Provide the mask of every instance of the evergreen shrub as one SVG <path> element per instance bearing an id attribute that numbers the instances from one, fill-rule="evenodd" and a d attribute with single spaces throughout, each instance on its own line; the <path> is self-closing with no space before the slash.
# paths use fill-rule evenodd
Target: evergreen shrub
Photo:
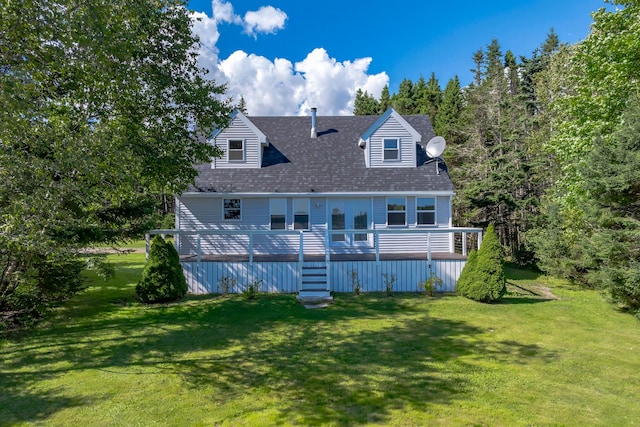
<path id="1" fill-rule="evenodd" d="M 480 250 L 471 252 L 459 279 L 456 288 L 457 293 L 470 299 L 481 302 L 488 303 L 499 301 L 506 292 L 506 282 L 503 265 L 504 264 L 503 249 L 499 241 L 492 225 L 490 225 L 486 231 Z"/>
<path id="2" fill-rule="evenodd" d="M 157 234 L 152 241 L 148 260 L 145 266 L 140 280 L 136 286 L 136 292 L 138 296 L 143 302 L 150 303 L 159 303 L 163 302 L 174 301 L 182 297 L 186 294 L 188 289 L 179 260 L 179 256 L 173 245 Z"/>

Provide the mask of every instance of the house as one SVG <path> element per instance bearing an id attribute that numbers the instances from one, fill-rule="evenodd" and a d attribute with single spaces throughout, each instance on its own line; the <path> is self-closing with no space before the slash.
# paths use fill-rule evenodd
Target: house
<path id="1" fill-rule="evenodd" d="M 176 198 L 176 245 L 192 293 L 219 292 L 223 277 L 237 282 L 230 292 L 240 292 L 242 285 L 261 280 L 263 291 L 299 293 L 303 296 L 328 296 L 330 292 L 348 292 L 356 280 L 367 291 L 382 290 L 393 279 L 396 291 L 416 291 L 419 283 L 434 274 L 442 279 L 444 290 L 452 291 L 466 258 L 466 244 L 469 237 L 481 238 L 480 229 L 452 228 L 452 200 L 454 189 L 444 161 L 427 155 L 424 147 L 435 136 L 429 119 L 426 115 L 402 116 L 391 108 L 380 116 L 318 116 L 314 108 L 310 117 L 250 117 L 235 111 L 227 128 L 216 130 L 207 142 L 219 146 L 225 154 L 197 167 L 199 173 L 193 186 Z"/>

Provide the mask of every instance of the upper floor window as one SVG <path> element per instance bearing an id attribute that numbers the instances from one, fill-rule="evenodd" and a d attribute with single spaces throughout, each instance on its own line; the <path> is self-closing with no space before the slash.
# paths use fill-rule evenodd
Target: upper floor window
<path id="1" fill-rule="evenodd" d="M 383 160 L 399 160 L 399 139 L 394 138 L 392 139 L 383 139 L 384 149 L 384 155 Z"/>
<path id="2" fill-rule="evenodd" d="M 309 221 L 309 198 L 297 198 L 293 199 L 294 221 L 294 230 L 310 230 Z"/>
<path id="3" fill-rule="evenodd" d="M 244 161 L 245 159 L 244 145 L 244 140 L 228 140 L 228 148 L 227 152 L 229 161 Z"/>
<path id="4" fill-rule="evenodd" d="M 286 229 L 286 199 L 282 198 L 275 199 L 271 199 L 270 226 L 271 230 L 282 230 Z"/>
<path id="5" fill-rule="evenodd" d="M 223 199 L 223 216 L 224 220 L 241 220 L 241 199 Z"/>
<path id="6" fill-rule="evenodd" d="M 402 226 L 406 225 L 406 198 L 387 198 L 387 225 L 392 226 Z"/>
<path id="7" fill-rule="evenodd" d="M 420 197 L 416 199 L 417 221 L 417 225 L 435 225 L 436 221 L 436 217 L 435 198 L 431 197 L 424 198 Z"/>

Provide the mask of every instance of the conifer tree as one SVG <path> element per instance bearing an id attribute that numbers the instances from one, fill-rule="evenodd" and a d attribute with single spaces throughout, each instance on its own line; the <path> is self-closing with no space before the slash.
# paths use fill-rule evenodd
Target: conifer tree
<path id="1" fill-rule="evenodd" d="M 136 287 L 136 293 L 143 302 L 150 303 L 157 303 L 173 301 L 183 297 L 187 293 L 188 287 L 180 263 L 178 254 L 172 243 L 166 241 L 160 235 L 156 235 L 152 242 L 148 260 L 144 268 L 140 279 Z"/>
<path id="2" fill-rule="evenodd" d="M 431 119 L 434 125 L 434 130 L 436 134 L 444 137 L 448 145 L 453 146 L 457 145 L 462 141 L 461 130 L 461 116 L 464 105 L 464 101 L 458 77 L 456 74 L 447 84 L 442 97 L 442 101 L 438 110 L 436 117 Z M 445 152 L 448 154 L 451 150 Z"/>
<path id="3" fill-rule="evenodd" d="M 477 253 L 473 253 L 469 256 L 468 263 L 471 264 L 469 268 L 465 268 L 462 273 L 457 285 L 457 292 L 466 297 L 480 302 L 489 303 L 499 301 L 506 292 L 506 281 L 504 270 L 503 249 L 494 231 L 493 225 L 490 225 L 486 232 L 481 246 Z"/>
<path id="4" fill-rule="evenodd" d="M 366 91 L 363 92 L 362 89 L 358 89 L 356 93 L 356 97 L 354 101 L 354 115 L 374 115 L 378 114 L 379 107 L 378 102 L 375 98 Z"/>
<path id="5" fill-rule="evenodd" d="M 387 83 L 383 89 L 380 97 L 378 113 L 381 114 L 385 112 L 391 105 L 391 99 L 389 91 L 389 87 Z"/>
<path id="6" fill-rule="evenodd" d="M 415 106 L 414 87 L 413 82 L 409 79 L 405 78 L 400 84 L 398 93 L 393 95 L 391 99 L 393 107 L 398 113 L 403 114 L 414 114 L 415 110 Z"/>

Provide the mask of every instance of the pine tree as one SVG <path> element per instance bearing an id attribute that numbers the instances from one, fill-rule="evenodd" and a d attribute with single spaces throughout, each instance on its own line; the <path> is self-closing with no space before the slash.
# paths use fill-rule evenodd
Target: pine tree
<path id="1" fill-rule="evenodd" d="M 136 293 L 141 300 L 147 303 L 157 303 L 173 301 L 183 297 L 187 293 L 188 287 L 180 263 L 178 254 L 173 244 L 166 241 L 161 236 L 156 235 L 152 242 L 148 260 L 143 270 L 140 280 L 136 286 Z"/>
<path id="2" fill-rule="evenodd" d="M 432 120 L 436 134 L 444 137 L 449 146 L 455 146 L 462 142 L 462 136 L 460 132 L 461 126 L 461 115 L 464 106 L 464 102 L 459 80 L 457 75 L 447 83 L 437 115 Z"/>
<path id="3" fill-rule="evenodd" d="M 379 106 L 378 101 L 371 95 L 366 91 L 363 92 L 362 89 L 358 89 L 356 93 L 356 97 L 354 103 L 354 115 L 374 115 L 378 114 Z"/>
<path id="4" fill-rule="evenodd" d="M 381 114 L 388 110 L 388 109 L 391 105 L 391 99 L 389 91 L 389 87 L 387 83 L 383 89 L 380 97 L 378 113 Z"/>
<path id="5" fill-rule="evenodd" d="M 411 114 L 417 113 L 420 114 L 427 114 L 427 111 L 430 110 L 429 102 L 427 92 L 427 85 L 426 81 L 422 75 L 421 75 L 419 79 L 413 88 L 412 93 L 414 104 L 414 110 Z"/>
<path id="6" fill-rule="evenodd" d="M 443 94 L 438 81 L 434 73 L 432 73 L 430 79 L 427 81 L 424 96 L 424 108 L 420 110 L 420 114 L 427 114 L 433 122 L 437 119 L 437 115 L 442 102 Z"/>
<path id="7" fill-rule="evenodd" d="M 538 169 L 533 167 L 531 151 L 528 141 L 531 133 L 526 109 L 519 88 L 518 72 L 505 73 L 505 63 L 517 69 L 513 53 L 502 58 L 500 46 L 497 40 L 492 40 L 485 53 L 473 55 L 484 60 L 480 65 L 481 77 L 480 83 L 469 88 L 466 97 L 467 103 L 463 115 L 465 143 L 453 148 L 452 153 L 460 163 L 451 173 L 459 192 L 454 202 L 454 213 L 459 223 L 467 223 L 484 227 L 491 223 L 495 225 L 500 241 L 507 247 L 509 255 L 527 255 L 523 250 L 524 241 L 523 233 L 531 227 L 534 198 L 540 196 L 538 187 L 530 183 L 537 182 Z"/>
<path id="8" fill-rule="evenodd" d="M 468 263 L 471 264 L 469 268 L 465 265 L 457 285 L 457 292 L 461 295 L 479 302 L 490 303 L 499 301 L 506 292 L 506 281 L 504 269 L 503 249 L 495 233 L 492 225 L 490 225 L 486 232 L 481 246 L 477 253 L 473 253 L 469 256 Z"/>
<path id="9" fill-rule="evenodd" d="M 239 102 L 237 107 L 236 107 L 238 111 L 239 111 L 245 115 L 247 115 L 246 103 L 244 97 L 241 95 Z"/>
<path id="10" fill-rule="evenodd" d="M 393 95 L 391 99 L 393 107 L 398 113 L 403 114 L 415 114 L 415 108 L 414 87 L 413 82 L 409 79 L 405 78 L 400 84 L 398 93 Z"/>

